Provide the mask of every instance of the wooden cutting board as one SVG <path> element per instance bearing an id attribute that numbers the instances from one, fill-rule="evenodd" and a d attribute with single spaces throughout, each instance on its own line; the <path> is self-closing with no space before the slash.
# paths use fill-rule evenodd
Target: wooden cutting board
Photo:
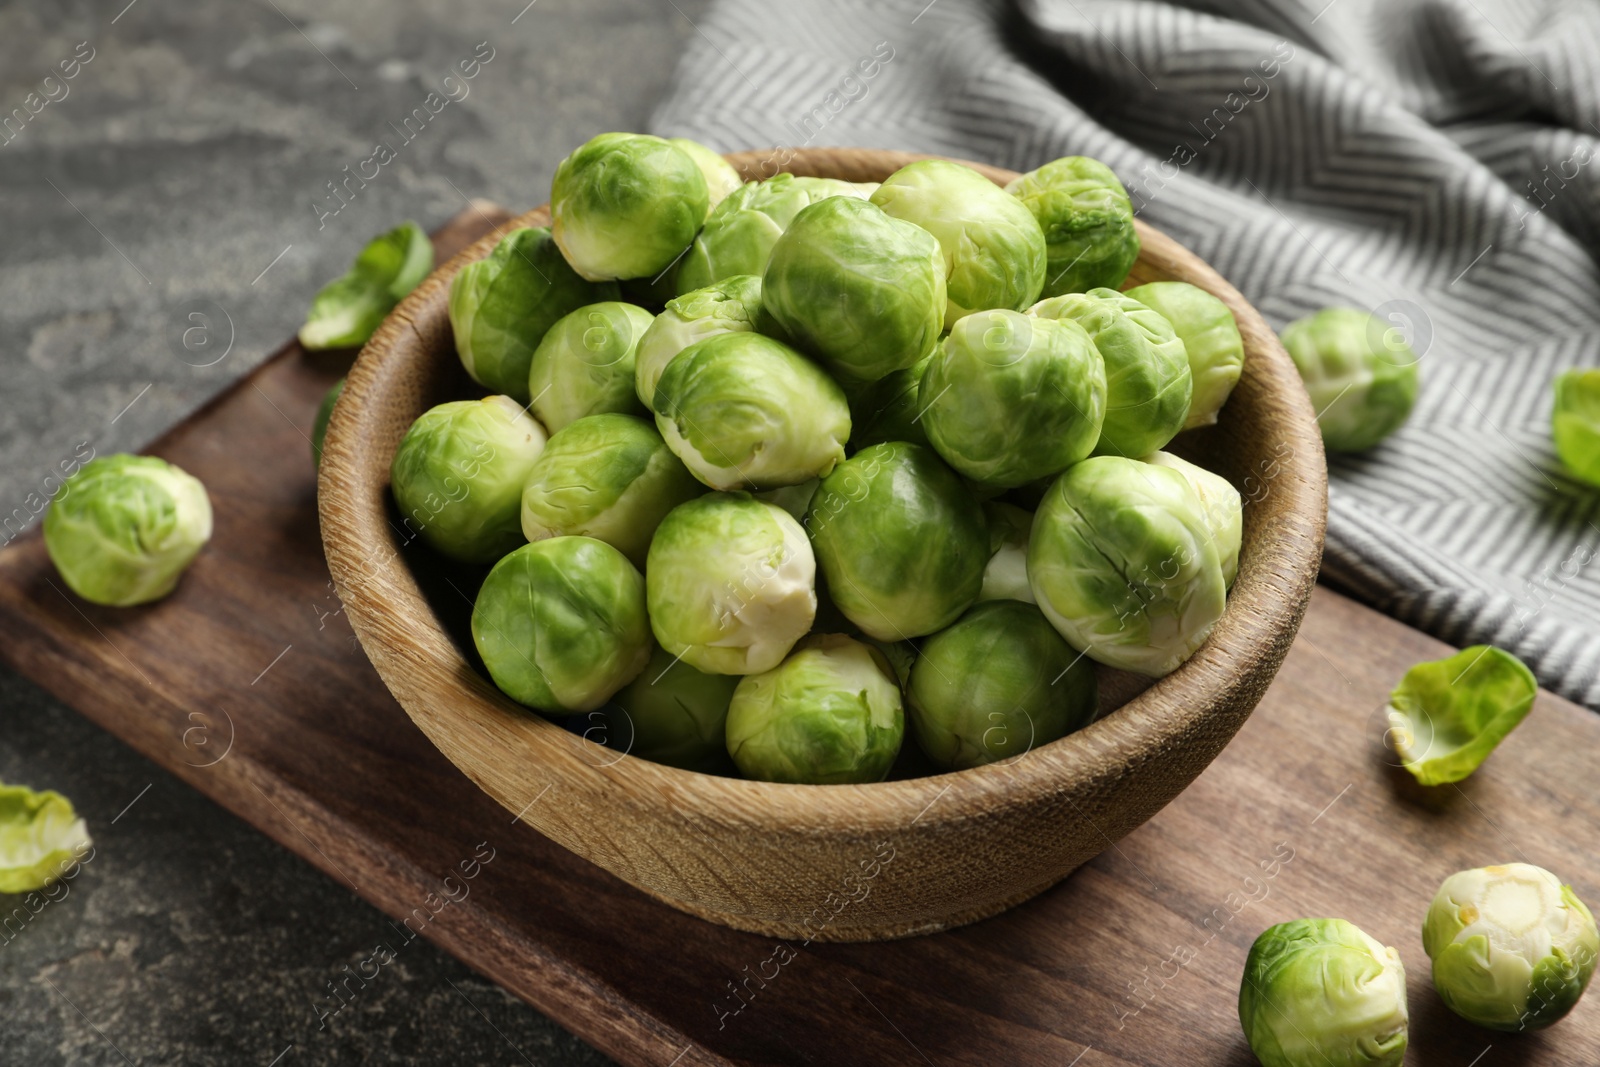
<path id="1" fill-rule="evenodd" d="M 1109 1065 L 1252 1064 L 1234 1009 L 1246 949 L 1265 925 L 1300 916 L 1344 916 L 1400 951 L 1410 972 L 1413 1064 L 1480 1066 L 1600 1064 L 1600 991 L 1553 1029 L 1521 1037 L 1482 1031 L 1451 1016 L 1430 989 L 1419 924 L 1438 882 L 1456 869 L 1521 859 L 1550 868 L 1600 907 L 1600 719 L 1549 694 L 1478 774 L 1463 785 L 1424 791 L 1383 756 L 1375 723 L 1387 692 L 1411 662 L 1448 652 L 1442 644 L 1320 587 L 1281 675 L 1238 738 L 1177 802 L 1056 888 L 1003 916 L 948 933 L 884 944 L 793 946 L 707 924 L 658 904 L 510 818 L 437 753 L 386 692 L 343 619 L 321 555 L 308 436 L 318 402 L 350 357 L 308 355 L 291 344 L 150 448 L 202 479 L 217 511 L 214 540 L 169 600 L 139 609 L 100 609 L 68 595 L 35 534 L 0 552 L 0 658 L 326 873 L 628 1065 L 765 1064 Z M 435 235 L 441 259 L 506 217 L 498 208 L 478 204 Z"/>

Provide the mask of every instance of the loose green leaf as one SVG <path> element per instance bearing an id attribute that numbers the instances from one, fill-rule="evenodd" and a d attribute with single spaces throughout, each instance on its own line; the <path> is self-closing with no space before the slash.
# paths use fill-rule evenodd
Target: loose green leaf
<path id="1" fill-rule="evenodd" d="M 77 816 L 70 801 L 55 791 L 36 791 L 19 785 L 0 785 L 0 893 L 24 893 L 39 889 L 62 876 L 63 869 L 79 859 L 91 843 L 84 821 Z"/>
<path id="2" fill-rule="evenodd" d="M 1452 656 L 1412 666 L 1391 695 L 1388 713 L 1390 742 L 1406 768 L 1423 784 L 1430 786 L 1461 781 L 1475 771 L 1501 741 L 1523 720 L 1531 709 L 1538 687 L 1530 670 L 1515 655 L 1491 646 L 1471 646 Z"/>
<path id="3" fill-rule="evenodd" d="M 387 314 L 429 274 L 433 267 L 433 248 L 426 234 L 411 221 L 370 241 L 345 275 L 327 284 L 315 297 L 299 334 L 300 344 L 309 351 L 365 345 Z"/>

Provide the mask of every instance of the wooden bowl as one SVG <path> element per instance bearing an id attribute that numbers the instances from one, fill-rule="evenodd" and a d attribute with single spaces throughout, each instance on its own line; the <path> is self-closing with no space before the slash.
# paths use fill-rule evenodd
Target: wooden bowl
<path id="1" fill-rule="evenodd" d="M 1189 784 L 1233 737 L 1276 673 L 1301 621 L 1319 566 L 1326 512 L 1326 469 L 1314 413 L 1293 365 L 1257 312 L 1206 264 L 1160 232 L 1139 223 L 1142 252 L 1127 285 L 1162 279 L 1186 280 L 1218 295 L 1233 311 L 1247 346 L 1244 373 L 1217 426 L 1183 435 L 1178 445 L 1230 478 L 1246 499 L 1241 567 L 1225 613 L 1208 640 L 1187 663 L 1084 729 L 1012 760 L 966 771 L 863 785 L 805 786 L 761 783 L 686 772 L 604 748 L 509 700 L 468 662 L 476 659 L 463 626 L 474 589 L 429 572 L 428 555 L 405 546 L 387 507 L 389 467 L 404 430 L 425 408 L 465 394 L 447 313 L 449 283 L 463 264 L 486 256 L 507 228 L 548 224 L 542 207 L 483 239 L 438 269 L 391 314 L 357 360 L 328 430 L 319 482 L 320 516 L 328 563 L 349 618 L 373 664 L 402 707 L 447 757 L 510 812 L 569 849 L 673 907 L 736 928 L 805 941 L 885 939 L 940 930 L 996 914 L 1046 889 L 1152 816 Z M 737 153 L 728 157 L 748 179 L 777 171 L 876 182 L 920 155 L 858 148 Z M 1015 173 L 973 164 L 998 183 Z"/>

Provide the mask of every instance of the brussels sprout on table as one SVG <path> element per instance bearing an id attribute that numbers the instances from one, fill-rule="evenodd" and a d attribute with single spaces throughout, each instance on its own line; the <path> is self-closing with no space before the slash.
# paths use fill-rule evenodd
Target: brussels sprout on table
<path id="1" fill-rule="evenodd" d="M 611 727 L 607 737 L 622 737 L 621 747 L 631 755 L 687 770 L 715 773 L 726 768 L 729 759 L 726 746 L 726 723 L 730 701 L 740 680 L 739 676 L 704 673 L 657 646 L 643 672 L 614 696 L 613 704 L 626 720 L 617 724 L 611 707 L 604 712 Z"/>
<path id="2" fill-rule="evenodd" d="M 59 793 L 49 790 L 37 792 L 24 786 L 0 784 L 0 894 L 20 894 L 42 889 L 57 879 L 71 876 L 68 871 L 92 845 L 84 820 L 78 817 L 70 801 Z"/>
<path id="3" fill-rule="evenodd" d="M 305 350 L 317 350 L 358 346 L 366 343 L 390 311 L 432 271 L 434 260 L 433 246 L 427 235 L 412 221 L 369 241 L 346 274 L 323 287 L 316 295 L 297 337 Z"/>
<path id="4" fill-rule="evenodd" d="M 169 594 L 212 535 L 213 513 L 205 488 L 196 478 L 157 457 L 119 454 L 93 459 L 64 481 L 43 520 L 43 541 L 51 560 L 69 587 L 87 601 L 110 606 L 129 606 L 157 600 Z"/>
<path id="5" fill-rule="evenodd" d="M 725 333 L 702 340 L 670 359 L 655 389 L 656 424 L 664 439 L 695 476 L 714 489 L 773 488 L 801 483 L 827 474 L 842 458 L 851 427 L 847 402 L 841 389 L 820 367 L 782 343 L 757 333 Z"/>
<path id="6" fill-rule="evenodd" d="M 990 557 L 985 569 L 978 601 L 1011 600 L 1035 603 L 1035 598 L 1028 580 L 1026 569 L 1027 550 L 1034 516 L 1021 508 L 999 501 L 985 501 L 983 509 L 989 535 Z"/>
<path id="7" fill-rule="evenodd" d="M 905 442 L 888 442 L 860 451 L 821 481 L 805 522 L 832 599 L 847 618 L 869 636 L 889 642 L 933 633 L 955 621 L 978 597 L 988 556 L 988 536 L 981 510 L 958 478 L 930 449 Z"/>
<path id="8" fill-rule="evenodd" d="M 1413 665 L 1390 696 L 1387 738 L 1406 768 L 1421 784 L 1430 786 L 1461 781 L 1474 772 L 1505 737 L 1528 715 L 1537 694 L 1537 684 L 1530 670 L 1513 654 L 1491 646 L 1472 646 L 1446 658 Z"/>
<path id="9" fill-rule="evenodd" d="M 601 302 L 577 309 L 554 323 L 540 342 L 531 359 L 528 386 L 532 411 L 551 434 L 578 419 L 601 413 L 642 413 L 635 387 L 635 352 L 654 317 L 642 308 L 623 302 Z"/>
<path id="10" fill-rule="evenodd" d="M 971 314 L 958 322 L 930 359 L 919 387 L 920 422 L 931 445 L 944 460 L 967 478 L 995 487 L 1015 487 L 1061 471 L 1089 455 L 1102 435 L 1108 397 L 1104 364 L 1089 335 L 1074 322 L 1028 316 L 1004 309 Z"/>
<path id="11" fill-rule="evenodd" d="M 693 160 L 705 179 L 708 191 L 709 210 L 713 210 L 727 196 L 743 184 L 743 180 L 736 169 L 721 155 L 706 146 L 687 138 L 667 138 L 668 143 L 684 152 Z"/>
<path id="12" fill-rule="evenodd" d="M 1005 188 L 1030 210 L 1043 231 L 1048 252 L 1042 294 L 1046 297 L 1100 288 L 1118 288 L 1138 257 L 1140 248 L 1130 201 L 1122 184 L 1107 166 L 1089 157 L 1070 156 L 1053 161 L 1012 181 Z"/>
<path id="13" fill-rule="evenodd" d="M 1523 862 L 1457 872 L 1445 880 L 1431 904 L 1422 931 L 1424 947 L 1432 963 L 1432 983 L 1448 1007 L 1466 1020 L 1491 1029 L 1513 1032 L 1543 1029 L 1560 1020 L 1577 1004 L 1593 975 L 1600 950 L 1600 937 L 1594 917 L 1572 890 L 1548 871 Z"/>
<path id="14" fill-rule="evenodd" d="M 1172 454 L 1158 451 L 1144 458 L 1145 462 L 1172 469 L 1183 475 L 1199 499 L 1204 520 L 1216 549 L 1225 584 L 1230 588 L 1237 576 L 1242 539 L 1243 503 L 1241 495 L 1225 478 Z"/>
<path id="15" fill-rule="evenodd" d="M 970 167 L 944 160 L 923 160 L 907 165 L 888 177 L 869 199 L 893 217 L 919 225 L 937 238 L 944 261 L 947 295 L 944 324 L 947 329 L 972 311 L 997 308 L 1023 311 L 1038 299 L 1045 280 L 1046 248 L 1044 234 L 1029 208 Z"/>
<path id="16" fill-rule="evenodd" d="M 553 434 L 528 471 L 521 494 L 520 525 L 530 543 L 554 536 L 583 535 L 606 542 L 621 551 L 635 566 L 643 568 L 652 536 L 663 518 L 676 506 L 704 492 L 704 486 L 689 473 L 650 424 L 637 417 L 620 414 L 600 414 L 579 419 Z"/>
<path id="17" fill-rule="evenodd" d="M 1103 427 L 1093 454 L 1138 458 L 1163 447 L 1184 427 L 1192 395 L 1192 377 L 1184 345 L 1163 316 L 1124 294 L 1108 289 L 1095 289 L 1085 293 L 1064 295 L 1043 301 L 1028 311 L 1030 316 L 1076 322 L 1088 333 L 1104 362 L 1107 397 Z"/>
<path id="18" fill-rule="evenodd" d="M 698 341 L 721 334 L 756 331 L 761 313 L 761 282 L 757 275 L 736 275 L 668 301 L 663 312 L 654 319 L 639 341 L 635 356 L 635 389 L 638 399 L 653 412 L 655 390 L 661 374 L 672 358 Z"/>
<path id="19" fill-rule="evenodd" d="M 1232 313 L 1219 298 L 1187 282 L 1159 281 L 1128 289 L 1124 295 L 1156 311 L 1169 321 L 1177 337 L 1183 342 L 1192 377 L 1192 397 L 1184 428 L 1215 424 L 1220 409 L 1231 394 L 1242 372 L 1244 357 L 1243 341 Z"/>
<path id="20" fill-rule="evenodd" d="M 1328 308 L 1289 324 L 1280 337 L 1305 383 L 1317 416 L 1325 447 L 1331 452 L 1358 452 L 1374 446 L 1406 422 L 1415 403 L 1418 385 L 1418 357 L 1395 329 L 1370 314 L 1353 308 Z"/>
<path id="21" fill-rule="evenodd" d="M 1092 664 L 1067 644 L 1035 606 L 1013 600 L 999 600 L 975 605 L 951 626 L 927 639 L 912 667 L 907 693 L 909 719 L 920 747 L 937 766 L 946 770 L 962 769 L 1019 756 L 1089 724 L 1097 709 L 1097 687 Z"/>
<path id="22" fill-rule="evenodd" d="M 323 450 L 323 445 L 333 410 L 343 390 L 346 379 L 341 378 L 328 390 L 320 404 L 313 423 L 311 439 L 314 465 L 319 468 Z"/>
<path id="23" fill-rule="evenodd" d="M 1256 939 L 1248 955 L 1239 994 L 1239 1017 L 1247 1042 L 1264 1067 L 1402 1067 L 1410 1031 L 1403 963 L 1395 949 L 1385 946 L 1343 919 L 1303 919 L 1271 926 Z"/>
<path id="24" fill-rule="evenodd" d="M 842 634 L 816 634 L 806 637 L 777 668 L 739 680 L 727 717 L 726 740 L 728 752 L 744 775 L 762 781 L 810 784 L 863 783 L 881 781 L 891 768 L 904 738 L 904 714 L 900 689 L 889 663 L 878 650 Z"/>
<path id="25" fill-rule="evenodd" d="M 1572 369 L 1562 374 L 1555 382 L 1552 418 L 1552 434 L 1557 453 L 1569 471 L 1588 484 L 1600 486 L 1600 369 Z"/>
<path id="26" fill-rule="evenodd" d="M 1099 663 L 1159 678 L 1177 668 L 1204 642 L 1225 608 L 1225 581 L 1201 501 L 1182 474 L 1165 467 L 1114 456 L 1096 456 L 1075 465 L 1053 483 L 1035 515 L 1026 568 L 1039 607 L 1068 642 Z"/>
<path id="27" fill-rule="evenodd" d="M 647 556 L 646 578 L 650 624 L 661 647 L 703 672 L 721 674 L 754 674 L 773 669 L 811 627 L 817 609 L 815 556 L 800 524 L 782 508 L 741 493 L 709 493 L 676 507 L 657 528 Z"/>
<path id="28" fill-rule="evenodd" d="M 516 401 L 504 396 L 492 396 L 477 400 L 454 401 L 435 406 L 415 420 L 400 443 L 391 466 L 391 488 L 402 517 L 402 526 L 413 536 L 420 534 L 433 548 L 454 559 L 469 563 L 491 563 L 524 542 L 520 514 L 523 485 L 546 444 L 546 432 Z"/>
<path id="29" fill-rule="evenodd" d="M 469 375 L 483 387 L 528 402 L 529 367 L 535 350 L 554 322 L 585 305 L 614 298 L 617 294 L 615 283 L 595 284 L 584 280 L 568 265 L 546 227 L 517 229 L 506 235 L 487 258 L 466 264 L 453 280 L 448 308 L 457 353 Z"/>
<path id="30" fill-rule="evenodd" d="M 947 296 L 943 256 L 936 239 L 920 226 L 894 218 L 869 201 L 834 195 L 801 210 L 773 247 L 763 275 L 763 306 L 797 346 L 822 361 L 842 383 L 866 383 L 915 364 L 931 352 L 943 328 Z"/>

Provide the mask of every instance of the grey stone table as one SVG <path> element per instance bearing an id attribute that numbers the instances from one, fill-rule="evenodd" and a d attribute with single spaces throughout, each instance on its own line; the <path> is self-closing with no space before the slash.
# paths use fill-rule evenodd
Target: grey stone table
<path id="1" fill-rule="evenodd" d="M 58 464 L 88 444 L 99 454 L 138 448 L 265 357 L 298 326 L 311 293 L 342 270 L 368 237 L 409 217 L 431 229 L 479 195 L 519 209 L 544 201 L 554 165 L 567 150 L 603 129 L 641 129 L 703 7 L 703 0 L 389 0 L 232 0 L 201 5 L 163 0 L 26 1 L 0 7 L 0 116 L 21 112 L 0 134 L 0 512 L 7 541 Z M 312 1001 L 342 966 L 360 959 L 387 926 L 380 913 L 22 680 L 0 671 L 0 780 L 63 790 L 89 822 L 98 850 L 67 896 L 0 944 L 0 1065 L 152 1064 L 599 1064 L 606 1058 L 432 946 L 418 946 L 322 1031 Z M 232 347 L 183 345 L 191 311 L 223 308 Z M 381 139 L 397 153 L 341 207 L 326 183 L 344 181 Z M 424 124 L 403 122 L 436 89 L 448 102 Z M 478 57 L 477 76 L 441 84 L 461 60 Z"/>

